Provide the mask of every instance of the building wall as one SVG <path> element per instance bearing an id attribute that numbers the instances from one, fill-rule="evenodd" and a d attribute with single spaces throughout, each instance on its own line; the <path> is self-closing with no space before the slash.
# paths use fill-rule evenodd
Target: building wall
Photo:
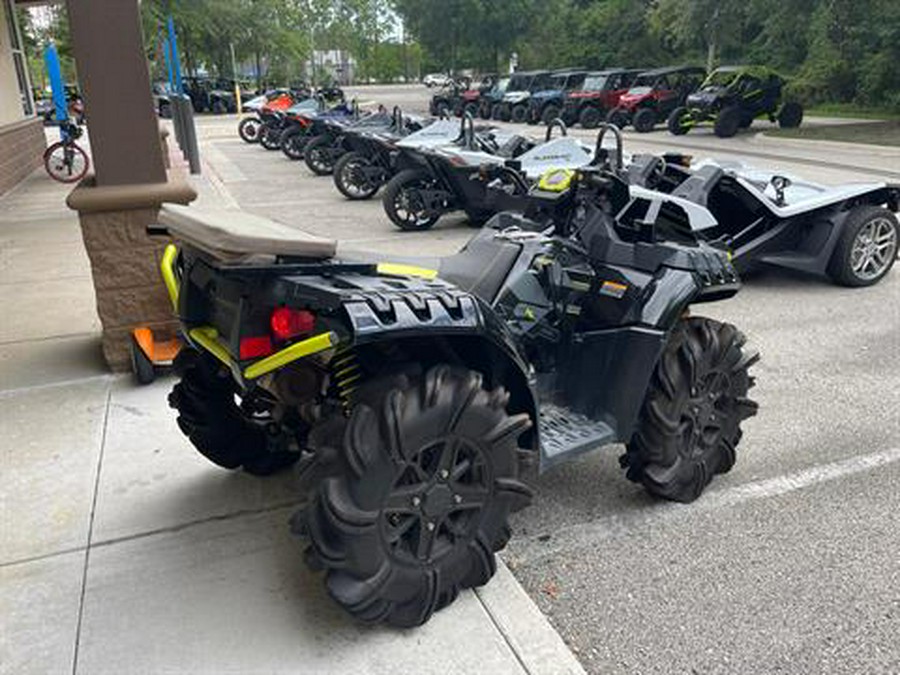
<path id="1" fill-rule="evenodd" d="M 46 139 L 41 121 L 34 117 L 25 115 L 13 60 L 10 36 L 10 17 L 7 12 L 8 3 L 0 0 L 0 195 L 9 190 L 42 164 L 42 155 L 46 146 Z"/>
<path id="2" fill-rule="evenodd" d="M 0 127 L 15 122 L 22 120 L 24 116 L 20 93 L 13 61 L 9 25 L 11 18 L 7 16 L 7 3 L 0 0 Z"/>

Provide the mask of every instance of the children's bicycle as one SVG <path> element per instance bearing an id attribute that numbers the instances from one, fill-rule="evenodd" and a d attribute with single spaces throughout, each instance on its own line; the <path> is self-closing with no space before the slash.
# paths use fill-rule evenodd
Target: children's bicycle
<path id="1" fill-rule="evenodd" d="M 90 163 L 87 153 L 74 141 L 83 134 L 81 127 L 75 124 L 67 121 L 60 124 L 61 140 L 48 147 L 43 156 L 44 167 L 51 178 L 64 183 L 73 183 L 82 179 L 89 169 Z"/>

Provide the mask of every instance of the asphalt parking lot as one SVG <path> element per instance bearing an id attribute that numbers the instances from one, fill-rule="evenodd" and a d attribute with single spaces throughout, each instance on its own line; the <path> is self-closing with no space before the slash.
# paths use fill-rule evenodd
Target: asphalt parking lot
<path id="1" fill-rule="evenodd" d="M 840 288 L 822 280 L 772 272 L 753 274 L 737 298 L 694 310 L 736 324 L 763 355 L 754 370 L 759 415 L 747 422 L 737 465 L 730 474 L 718 477 L 700 500 L 690 505 L 659 504 L 625 479 L 616 461 L 622 448 L 605 448 L 538 478 L 536 504 L 515 518 L 515 535 L 504 557 L 520 581 L 590 672 L 729 673 L 900 673 L 900 315 L 900 269 L 896 269 L 878 286 L 860 290 Z M 445 218 L 429 233 L 400 233 L 388 222 L 379 202 L 347 202 L 336 192 L 330 178 L 313 177 L 304 165 L 239 140 L 235 116 L 197 119 L 207 175 L 211 180 L 197 203 L 237 206 L 340 241 L 343 248 L 428 256 L 452 253 L 473 233 L 462 218 Z M 725 141 L 700 132 L 679 140 L 661 130 L 645 136 L 626 135 L 626 151 L 659 151 L 679 146 L 696 155 L 740 158 L 826 183 L 884 180 L 900 182 L 900 153 L 890 149 L 769 140 L 751 133 Z M 423 86 L 357 89 L 360 98 L 422 112 L 428 95 Z"/>

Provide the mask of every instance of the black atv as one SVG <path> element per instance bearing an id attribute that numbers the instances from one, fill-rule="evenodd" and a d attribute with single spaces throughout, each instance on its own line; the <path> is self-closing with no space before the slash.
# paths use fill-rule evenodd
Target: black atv
<path id="1" fill-rule="evenodd" d="M 600 169 L 576 173 L 567 185 L 532 193 L 535 201 L 569 202 L 570 218 L 548 229 L 524 216 L 500 215 L 458 254 L 442 260 L 436 268 L 335 258 L 336 242 L 313 237 L 271 221 L 239 213 L 204 213 L 195 208 L 163 206 L 159 221 L 182 246 L 167 249 L 162 268 L 188 343 L 174 364 L 181 378 L 169 397 L 179 426 L 201 453 L 217 465 L 264 476 L 303 459 L 314 486 L 292 521 L 292 530 L 309 540 L 306 564 L 325 573 L 325 585 L 333 599 L 359 620 L 403 626 L 421 625 L 465 589 L 488 583 L 495 570 L 495 555 L 510 539 L 509 514 L 528 505 L 533 497 L 524 475 L 536 459 L 542 471 L 600 446 L 624 442 L 626 476 L 659 497 L 686 502 L 696 499 L 716 474 L 729 471 L 735 462 L 742 421 L 755 413 L 748 368 L 757 358 L 735 326 L 693 315 L 691 305 L 731 297 L 740 283 L 725 253 L 692 241 L 676 206 L 664 196 L 634 199 L 616 171 Z"/>
<path id="2" fill-rule="evenodd" d="M 684 104 L 672 111 L 667 121 L 668 130 L 675 135 L 682 135 L 704 122 L 713 121 L 715 134 L 721 138 L 733 137 L 741 128 L 748 128 L 757 117 L 764 117 L 784 128 L 797 128 L 803 121 L 803 107 L 795 101 L 784 101 L 783 90 L 786 81 L 772 70 L 761 66 L 729 66 L 719 68 L 709 75 L 698 91 L 688 96 Z"/>

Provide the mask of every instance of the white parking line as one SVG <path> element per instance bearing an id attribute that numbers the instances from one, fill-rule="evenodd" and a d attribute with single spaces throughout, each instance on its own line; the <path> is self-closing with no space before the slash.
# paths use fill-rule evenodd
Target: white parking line
<path id="1" fill-rule="evenodd" d="M 625 535 L 637 529 L 647 529 L 672 518 L 711 511 L 759 499 L 774 497 L 860 473 L 900 461 L 900 447 L 815 466 L 774 478 L 757 481 L 719 490 L 710 490 L 694 503 L 688 505 L 669 502 L 655 504 L 640 510 L 611 516 L 595 521 L 578 524 L 556 530 L 551 541 L 540 541 L 546 535 L 539 535 L 518 541 L 513 556 L 506 556 L 509 562 L 531 562 L 556 555 L 564 549 L 589 547 L 616 535 Z"/>

